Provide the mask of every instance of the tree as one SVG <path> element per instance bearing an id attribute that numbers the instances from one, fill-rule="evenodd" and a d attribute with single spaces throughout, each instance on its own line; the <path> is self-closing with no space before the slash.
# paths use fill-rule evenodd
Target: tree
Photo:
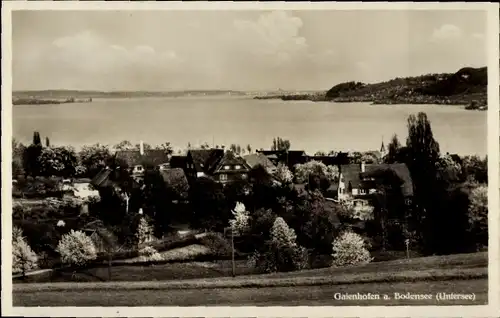
<path id="1" fill-rule="evenodd" d="M 42 146 L 41 139 L 39 132 L 37 132 L 35 131 L 33 135 L 33 140 L 32 144 L 35 145 Z"/>
<path id="2" fill-rule="evenodd" d="M 487 156 L 483 159 L 478 156 L 466 156 L 462 158 L 462 172 L 466 178 L 475 180 L 479 183 L 488 183 L 488 163 Z"/>
<path id="3" fill-rule="evenodd" d="M 439 144 L 434 138 L 430 122 L 425 113 L 421 112 L 417 116 L 411 115 L 408 118 L 408 136 L 406 144 L 407 148 L 407 158 L 406 162 L 409 168 L 414 185 L 414 196 L 419 210 L 417 214 L 420 219 L 415 221 L 419 226 L 418 231 L 420 236 L 423 240 L 424 253 L 432 253 L 435 246 L 435 238 L 440 229 L 434 227 L 441 222 L 438 222 L 443 205 L 443 187 L 437 182 L 437 169 L 436 164 L 440 157 Z"/>
<path id="4" fill-rule="evenodd" d="M 288 140 L 283 139 L 280 137 L 278 137 L 273 139 L 273 143 L 271 149 L 271 150 L 276 151 L 288 151 L 290 148 L 290 141 Z"/>
<path id="5" fill-rule="evenodd" d="M 93 260 L 97 259 L 97 252 L 94 243 L 90 237 L 81 231 L 76 231 L 72 230 L 67 234 L 63 235 L 57 247 L 56 251 L 61 254 L 61 259 L 63 263 L 73 265 L 80 266 L 84 265 Z"/>
<path id="6" fill-rule="evenodd" d="M 139 222 L 138 228 L 137 229 L 136 236 L 137 242 L 139 246 L 144 244 L 150 241 L 153 235 L 153 229 L 148 222 L 145 217 L 142 217 Z"/>
<path id="7" fill-rule="evenodd" d="M 75 175 L 78 164 L 77 155 L 76 157 L 75 150 L 71 147 L 49 147 L 43 149 L 38 157 L 38 161 L 40 169 L 40 174 L 46 176 L 56 176 L 69 177 Z"/>
<path id="8" fill-rule="evenodd" d="M 388 148 L 387 154 L 383 160 L 387 163 L 393 163 L 397 162 L 400 158 L 400 153 L 401 147 L 402 147 L 396 134 L 394 134 L 387 148 Z"/>
<path id="9" fill-rule="evenodd" d="M 173 148 L 170 142 L 166 142 L 158 146 L 156 146 L 157 151 L 158 150 L 162 150 L 165 151 L 166 154 L 170 156 L 170 154 L 171 156 L 174 152 Z"/>
<path id="10" fill-rule="evenodd" d="M 48 137 L 46 137 L 46 142 L 45 146 L 48 147 L 50 147 L 50 141 Z"/>
<path id="11" fill-rule="evenodd" d="M 331 182 L 334 182 L 338 180 L 339 175 L 338 166 L 327 166 L 323 163 L 318 161 L 313 160 L 303 164 L 297 164 L 295 167 L 295 177 L 297 183 L 308 183 L 313 188 L 328 188 Z"/>
<path id="12" fill-rule="evenodd" d="M 25 153 L 26 148 L 24 145 L 13 138 L 12 141 L 12 173 L 13 179 L 17 178 L 17 176 L 24 174 L 23 161 L 24 151 Z"/>
<path id="13" fill-rule="evenodd" d="M 12 229 L 12 273 L 14 274 L 21 273 L 23 277 L 25 276 L 27 271 L 34 269 L 38 267 L 38 257 L 28 244 L 22 234 L 22 230 L 14 226 Z"/>
<path id="14" fill-rule="evenodd" d="M 249 217 L 250 219 L 249 213 L 241 202 L 237 202 L 235 207 L 232 211 L 234 218 L 229 221 L 231 227 L 235 235 L 243 235 L 247 233 L 249 229 Z"/>
<path id="15" fill-rule="evenodd" d="M 488 187 L 485 185 L 479 185 L 471 191 L 470 196 L 470 202 L 468 208 L 468 213 L 470 228 L 470 232 L 473 234 L 474 238 L 478 245 L 487 246 L 488 242 Z"/>
<path id="16" fill-rule="evenodd" d="M 381 233 L 382 239 L 382 250 L 386 250 L 389 245 L 389 238 L 388 219 L 396 219 L 404 223 L 406 222 L 405 206 L 404 197 L 402 190 L 403 180 L 391 169 L 380 169 L 369 173 L 366 176 L 373 178 L 372 185 L 369 187 L 376 189 L 376 192 L 372 194 L 372 203 L 374 207 L 374 216 L 379 226 L 379 233 Z"/>
<path id="17" fill-rule="evenodd" d="M 110 229 L 104 225 L 102 221 L 97 219 L 88 223 L 84 227 L 84 229 L 93 233 L 88 237 L 90 237 L 95 246 L 97 251 L 102 252 L 106 252 L 108 255 L 108 280 L 111 280 L 111 273 L 112 257 L 114 252 L 118 250 L 118 239 Z"/>
<path id="18" fill-rule="evenodd" d="M 246 147 L 247 151 L 249 154 L 252 153 L 252 148 L 250 144 L 249 143 Z"/>
<path id="19" fill-rule="evenodd" d="M 340 206 L 327 205 L 324 197 L 320 191 L 309 191 L 304 195 L 299 197 L 295 203 L 293 214 L 289 219 L 288 224 L 297 230 L 297 241 L 302 245 L 309 249 L 311 253 L 310 260 L 313 262 L 317 255 L 331 252 L 332 241 L 337 232 L 338 221 L 337 214 L 338 216 Z"/>
<path id="20" fill-rule="evenodd" d="M 84 145 L 78 154 L 80 161 L 81 165 L 85 167 L 89 177 L 92 177 L 104 168 L 108 164 L 112 157 L 111 151 L 108 146 L 97 143 L 93 145 L 88 146 Z"/>
<path id="21" fill-rule="evenodd" d="M 39 164 L 38 159 L 42 151 L 42 146 L 40 136 L 38 132 L 34 132 L 32 144 L 27 147 L 24 152 L 23 157 L 23 167 L 25 172 L 29 175 L 34 176 L 38 176 L 40 173 L 40 168 Z"/>
<path id="22" fill-rule="evenodd" d="M 322 151 L 318 151 L 313 155 L 316 156 L 326 156 L 326 152 Z"/>
<path id="23" fill-rule="evenodd" d="M 271 229 L 270 238 L 264 245 L 262 250 L 254 252 L 249 261 L 255 266 L 266 272 L 288 271 L 306 268 L 308 257 L 307 251 L 296 243 L 296 238 L 295 231 L 287 225 L 283 218 L 277 216 Z"/>
<path id="24" fill-rule="evenodd" d="M 222 230 L 228 223 L 231 216 L 230 209 L 227 205 L 222 187 L 223 186 L 208 178 L 203 177 L 196 179 L 190 187 L 190 200 L 194 215 L 191 217 L 191 224 L 195 227 L 203 228 L 209 230 Z"/>
<path id="25" fill-rule="evenodd" d="M 347 231 L 341 234 L 338 239 L 333 242 L 332 246 L 333 254 L 332 252 L 333 261 L 332 266 L 336 266 L 357 265 L 370 263 L 372 259 L 364 241 L 362 237 L 356 233 Z"/>
<path id="26" fill-rule="evenodd" d="M 146 151 L 148 150 L 152 150 L 153 148 L 150 144 L 146 143 L 143 143 L 142 146 L 143 146 L 143 150 Z M 140 143 L 135 145 L 134 149 L 139 150 L 140 150 L 141 145 Z"/>
<path id="27" fill-rule="evenodd" d="M 292 173 L 286 165 L 282 163 L 279 163 L 276 170 L 275 175 L 275 176 L 280 182 L 284 184 L 288 184 L 292 183 L 294 177 Z"/>
<path id="28" fill-rule="evenodd" d="M 112 147 L 116 150 L 129 150 L 134 149 L 134 147 L 131 142 L 127 140 L 124 140 L 122 141 Z"/>

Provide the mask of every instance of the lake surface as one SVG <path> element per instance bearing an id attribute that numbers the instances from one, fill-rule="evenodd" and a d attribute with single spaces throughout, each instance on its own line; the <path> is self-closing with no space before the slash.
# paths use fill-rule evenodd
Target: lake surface
<path id="1" fill-rule="evenodd" d="M 303 149 L 312 154 L 319 150 L 356 151 L 379 150 L 383 138 L 386 146 L 393 134 L 397 134 L 403 145 L 407 139 L 407 116 L 423 111 L 428 114 L 436 140 L 440 143 L 441 152 L 487 155 L 487 112 L 465 110 L 460 106 L 418 105 L 372 105 L 365 103 L 337 103 L 300 101 L 256 100 L 246 97 L 183 97 L 174 98 L 96 99 L 91 103 L 13 106 L 13 136 L 24 143 L 31 142 L 33 131 L 39 131 L 42 138 L 49 137 L 52 144 L 73 146 L 78 148 L 85 144 L 99 143 L 112 145 L 126 139 L 135 144 L 142 140 L 151 144 L 159 144 L 169 141 L 176 149 L 186 149 L 189 142 L 194 146 L 204 143 L 219 145 L 239 144 L 243 147 L 249 144 L 255 149 L 262 148 L 269 149 L 275 136 L 291 140 L 291 149 Z"/>

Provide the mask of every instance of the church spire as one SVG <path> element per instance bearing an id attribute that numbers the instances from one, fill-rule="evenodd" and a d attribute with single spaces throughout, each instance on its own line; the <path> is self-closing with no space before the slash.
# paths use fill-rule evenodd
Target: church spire
<path id="1" fill-rule="evenodd" d="M 386 152 L 386 150 L 383 139 L 383 135 L 382 138 L 381 146 L 380 151 L 380 152 L 383 158 L 385 156 Z"/>

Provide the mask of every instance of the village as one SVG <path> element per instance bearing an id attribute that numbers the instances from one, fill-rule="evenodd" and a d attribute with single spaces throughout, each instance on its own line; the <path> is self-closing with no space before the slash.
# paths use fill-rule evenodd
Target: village
<path id="1" fill-rule="evenodd" d="M 354 266 L 373 266 L 373 275 L 392 262 L 412 261 L 420 271 L 446 263 L 460 271 L 471 262 L 480 267 L 469 270 L 468 277 L 482 277 L 487 259 L 487 159 L 476 156 L 463 156 L 439 153 L 439 146 L 429 129 L 427 138 L 421 138 L 418 126 L 431 126 L 423 112 L 409 117 L 409 138 L 403 147 L 395 135 L 387 145 L 382 141 L 375 151 L 306 154 L 303 150 L 292 150 L 290 141 L 279 137 L 274 138 L 270 150 L 253 150 L 249 147 L 189 147 L 184 154 L 175 153 L 168 143 L 155 148 L 141 141 L 136 146 L 124 141 L 113 149 L 102 145 L 85 146 L 78 153 L 71 147 L 53 146 L 47 138 L 43 146 L 39 133 L 35 132 L 32 145 L 26 146 L 13 141 L 13 277 L 16 284 L 52 282 L 145 281 L 172 281 L 188 279 L 235 277 L 253 280 L 266 273 L 315 271 L 328 269 L 340 273 Z M 310 272 L 320 280 L 331 280 L 330 273 Z M 421 149 L 428 149 L 429 153 L 422 155 Z M 442 275 L 452 275 L 444 269 Z"/>

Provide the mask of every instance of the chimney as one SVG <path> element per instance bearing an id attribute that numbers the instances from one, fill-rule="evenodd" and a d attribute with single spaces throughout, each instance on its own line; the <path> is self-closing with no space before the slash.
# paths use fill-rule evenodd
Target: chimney
<path id="1" fill-rule="evenodd" d="M 362 160 L 360 165 L 361 169 L 361 173 L 364 173 L 365 171 L 365 162 L 363 161 Z"/>
<path id="2" fill-rule="evenodd" d="M 140 142 L 140 154 L 141 156 L 144 155 L 144 145 L 142 139 Z"/>

